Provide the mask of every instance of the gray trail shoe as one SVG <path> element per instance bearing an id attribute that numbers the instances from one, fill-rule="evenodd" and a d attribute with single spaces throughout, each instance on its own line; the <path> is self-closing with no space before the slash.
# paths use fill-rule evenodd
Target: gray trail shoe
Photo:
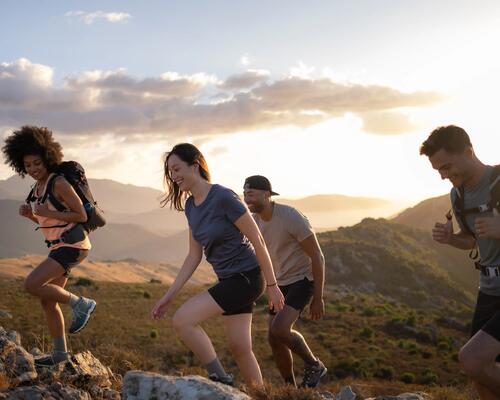
<path id="1" fill-rule="evenodd" d="M 51 367 L 53 366 L 69 359 L 69 354 L 66 352 L 61 352 L 57 351 L 59 352 L 54 352 L 44 355 L 39 356 L 34 359 L 34 363 L 36 366 L 43 367 Z"/>
<path id="2" fill-rule="evenodd" d="M 89 320 L 91 315 L 95 309 L 96 303 L 94 300 L 86 298 L 82 296 L 75 306 L 73 308 L 73 317 L 71 325 L 69 329 L 69 333 L 73 334 L 77 333 L 83 329 L 87 324 Z"/>
<path id="3" fill-rule="evenodd" d="M 319 384 L 322 377 L 326 375 L 327 369 L 323 363 L 318 359 L 318 363 L 315 365 L 306 365 L 304 372 L 304 376 L 302 382 L 300 386 L 302 388 L 316 388 Z"/>
<path id="4" fill-rule="evenodd" d="M 226 376 L 222 377 L 221 377 L 216 374 L 211 374 L 207 377 L 211 380 L 215 382 L 219 382 L 225 384 L 229 386 L 234 386 L 234 378 L 232 374 L 227 374 Z"/>

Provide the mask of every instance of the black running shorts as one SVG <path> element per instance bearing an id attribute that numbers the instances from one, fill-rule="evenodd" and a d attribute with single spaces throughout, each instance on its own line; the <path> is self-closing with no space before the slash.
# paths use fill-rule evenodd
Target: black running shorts
<path id="1" fill-rule="evenodd" d="M 283 294 L 285 298 L 285 304 L 297 310 L 298 311 L 302 311 L 310 302 L 313 296 L 314 288 L 314 283 L 306 278 L 293 283 L 288 285 L 280 286 L 279 287 Z M 277 313 L 273 309 L 269 309 L 269 314 L 274 315 Z"/>
<path id="2" fill-rule="evenodd" d="M 232 275 L 226 278 L 220 279 L 219 282 L 208 290 L 209 293 L 220 307 L 224 310 L 223 315 L 232 315 L 248 313 L 252 313 L 255 301 L 263 294 L 265 286 L 264 279 L 259 266 L 257 268 Z"/>
<path id="3" fill-rule="evenodd" d="M 48 257 L 56 261 L 63 267 L 65 271 L 64 276 L 69 276 L 71 269 L 75 266 L 79 264 L 87 257 L 89 250 L 63 246 L 49 252 Z"/>
<path id="4" fill-rule="evenodd" d="M 479 291 L 478 294 L 476 306 L 472 323 L 471 336 L 475 335 L 480 330 L 485 332 L 500 342 L 500 296 L 491 296 Z"/>

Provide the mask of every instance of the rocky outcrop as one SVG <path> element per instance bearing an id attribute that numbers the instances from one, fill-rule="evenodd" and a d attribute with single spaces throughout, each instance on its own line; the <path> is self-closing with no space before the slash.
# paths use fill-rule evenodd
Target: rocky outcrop
<path id="1" fill-rule="evenodd" d="M 148 400 L 152 399 L 161 400 L 173 399 L 178 400 L 251 400 L 250 396 L 232 387 L 220 383 L 216 383 L 199 376 L 167 376 L 154 373 L 138 371 L 129 371 L 125 376 L 121 386 L 121 378 L 115 376 L 109 368 L 105 366 L 88 351 L 71 356 L 68 360 L 49 368 L 35 367 L 33 356 L 39 354 L 39 350 L 33 349 L 30 354 L 22 347 L 20 335 L 14 331 L 7 331 L 0 326 L 0 400 L 121 400 Z M 329 392 L 316 392 L 315 396 L 320 400 L 356 400 L 361 398 L 351 387 L 345 386 L 335 395 Z M 380 396 L 365 400 L 429 400 L 424 394 L 406 393 L 398 396 Z M 121 395 L 115 388 L 122 386 Z"/>
<path id="2" fill-rule="evenodd" d="M 89 352 L 80 353 L 72 356 L 66 361 L 50 368 L 35 367 L 33 355 L 27 352 L 21 345 L 21 337 L 16 331 L 7 331 L 0 326 L 0 378 L 3 385 L 0 389 L 0 399 L 25 400 L 37 399 L 44 400 L 91 400 L 96 399 L 117 400 L 121 398 L 120 393 L 111 388 L 114 376 L 110 369 L 104 366 Z"/>

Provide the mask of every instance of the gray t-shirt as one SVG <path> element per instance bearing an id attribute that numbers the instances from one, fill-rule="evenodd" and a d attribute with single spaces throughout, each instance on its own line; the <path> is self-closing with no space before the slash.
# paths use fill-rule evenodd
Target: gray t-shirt
<path id="1" fill-rule="evenodd" d="M 469 188 L 465 188 L 464 195 L 464 208 L 467 209 L 477 207 L 481 205 L 486 204 L 490 201 L 490 180 L 493 169 L 491 166 L 487 166 L 486 170 L 480 182 L 475 187 Z M 477 237 L 477 243 L 481 259 L 481 264 L 492 266 L 500 266 L 500 240 L 496 239 L 483 238 Z M 500 296 L 500 277 L 488 277 L 480 273 L 480 284 L 479 289 L 486 294 L 496 296 Z M 492 212 L 487 213 L 467 214 L 466 219 L 469 228 L 476 234 L 474 223 L 477 217 L 492 217 Z M 452 205 L 457 197 L 456 189 L 452 189 L 451 194 Z M 468 233 L 459 218 L 457 218 L 460 227 L 463 232 Z"/>
<path id="2" fill-rule="evenodd" d="M 277 281 L 280 286 L 288 285 L 303 279 L 306 277 L 311 281 L 313 280 L 311 264 L 312 264 L 310 257 L 306 254 L 300 244 L 305 239 L 314 233 L 314 232 L 307 218 L 296 209 L 286 205 L 274 203 L 272 218 L 268 221 L 262 220 L 258 214 L 253 214 L 255 220 L 263 236 L 270 255 Z"/>
<path id="3" fill-rule="evenodd" d="M 186 201 L 185 212 L 194 239 L 202 245 L 206 259 L 213 267 L 215 272 L 219 279 L 253 269 L 259 266 L 253 246 L 233 223 L 248 211 L 247 207 L 233 191 L 218 184 L 213 184 L 205 200 L 198 207 L 194 203 L 194 199 L 191 195 Z"/>

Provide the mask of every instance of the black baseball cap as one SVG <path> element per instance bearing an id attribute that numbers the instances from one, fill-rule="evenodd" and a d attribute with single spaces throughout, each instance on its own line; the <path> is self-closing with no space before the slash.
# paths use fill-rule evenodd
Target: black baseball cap
<path id="1" fill-rule="evenodd" d="M 273 191 L 272 188 L 270 181 L 265 177 L 260 175 L 255 175 L 247 178 L 246 179 L 244 185 L 244 189 L 253 189 L 260 190 L 269 191 L 271 195 L 279 195 L 279 194 Z"/>

